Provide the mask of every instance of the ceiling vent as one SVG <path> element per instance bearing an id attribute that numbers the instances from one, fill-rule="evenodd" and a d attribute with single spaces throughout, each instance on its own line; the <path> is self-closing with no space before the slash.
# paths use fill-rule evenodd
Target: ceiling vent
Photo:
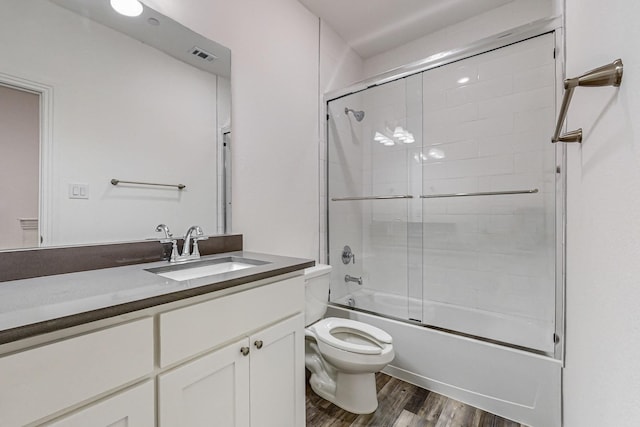
<path id="1" fill-rule="evenodd" d="M 208 52 L 202 49 L 197 47 L 193 47 L 189 52 L 193 55 L 199 58 L 207 61 L 210 62 L 214 61 L 217 57 L 211 53 Z"/>

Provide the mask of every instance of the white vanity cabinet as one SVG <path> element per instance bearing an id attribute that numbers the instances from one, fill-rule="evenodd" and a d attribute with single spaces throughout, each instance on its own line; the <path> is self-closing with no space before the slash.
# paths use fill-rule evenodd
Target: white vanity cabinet
<path id="1" fill-rule="evenodd" d="M 251 427 L 275 427 L 288 426 L 301 427 L 305 425 L 305 377 L 304 354 L 304 314 L 299 314 L 293 318 L 282 322 L 250 336 L 250 385 Z"/>
<path id="2" fill-rule="evenodd" d="M 302 313 L 288 319 L 233 343 L 159 376 L 158 383 L 159 427 L 169 427 L 188 426 L 195 427 L 215 425 L 232 427 L 287 426 L 304 426 L 304 338 L 303 334 L 304 318 Z"/>
<path id="3" fill-rule="evenodd" d="M 141 319 L 51 343 L 0 357 L 0 426 L 6 427 L 23 426 L 52 415 L 111 391 L 139 381 L 154 371 L 153 318 L 147 317 Z"/>
<path id="4" fill-rule="evenodd" d="M 233 427 L 303 427 L 305 423 L 304 358 L 304 277 L 290 275 L 284 279 L 276 277 L 186 299 L 179 300 L 68 330 L 62 329 L 49 336 L 36 337 L 37 341 L 0 346 L 0 427 L 36 426 L 61 427 L 185 427 L 214 426 Z"/>
<path id="5" fill-rule="evenodd" d="M 304 372 L 304 292 L 303 279 L 298 277 L 160 315 L 161 366 L 169 365 L 192 354 L 203 354 L 158 376 L 159 427 L 202 426 L 216 425 L 234 427 L 301 427 L 305 425 Z M 207 348 L 215 348 L 231 339 L 231 343 L 209 352 Z"/>

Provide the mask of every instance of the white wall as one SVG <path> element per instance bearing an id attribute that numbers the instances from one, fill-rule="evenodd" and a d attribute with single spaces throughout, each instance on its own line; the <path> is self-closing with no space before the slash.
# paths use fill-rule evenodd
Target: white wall
<path id="1" fill-rule="evenodd" d="M 364 73 L 366 77 L 374 76 L 400 66 L 423 59 L 433 54 L 445 51 L 449 49 L 463 47 L 471 43 L 538 19 L 546 18 L 555 14 L 557 0 L 514 0 L 514 1 L 459 23 L 417 39 L 404 45 L 367 59 L 364 65 Z"/>
<path id="2" fill-rule="evenodd" d="M 253 0 L 148 0 L 149 5 L 198 32 L 232 49 L 232 79 L 233 232 L 244 234 L 244 249 L 280 254 L 316 258 L 318 251 L 318 45 L 318 19 L 299 3 L 292 0 L 257 1 Z"/>
<path id="3" fill-rule="evenodd" d="M 1 45 L 2 72 L 51 86 L 53 91 L 52 194 L 46 195 L 51 201 L 52 226 L 45 238 L 45 245 L 56 245 L 140 239 L 155 236 L 154 227 L 159 223 L 167 223 L 176 235 L 180 235 L 192 224 L 200 224 L 207 233 L 216 233 L 216 76 L 201 71 L 137 41 L 49 2 L 12 0 L 0 2 L 0 39 L 15 41 Z M 138 187 L 111 186 L 111 178 L 138 181 L 186 184 L 185 190 Z M 68 186 L 73 183 L 88 185 L 88 199 L 69 199 Z M 26 17 L 17 21 L 16 15 Z"/>
<path id="4" fill-rule="evenodd" d="M 567 315 L 566 367 L 564 371 L 564 418 L 566 427 L 591 426 L 635 426 L 640 418 L 640 310 L 638 306 L 640 299 L 640 130 L 640 29 L 636 21 L 640 13 L 640 4 L 632 0 L 566 0 L 567 77 L 573 77 L 620 57 L 624 63 L 624 77 L 620 88 L 577 88 L 568 114 L 568 129 L 584 128 L 584 144 L 568 146 Z"/>

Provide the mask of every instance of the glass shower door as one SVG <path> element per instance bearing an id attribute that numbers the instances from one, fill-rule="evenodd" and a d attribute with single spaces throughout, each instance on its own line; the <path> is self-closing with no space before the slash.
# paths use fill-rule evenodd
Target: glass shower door
<path id="1" fill-rule="evenodd" d="M 562 227 L 562 150 L 549 142 L 555 121 L 556 73 L 554 34 L 546 34 L 328 101 L 328 237 L 329 262 L 333 267 L 330 301 L 339 304 L 458 333 L 550 354 L 555 351 L 557 297 L 561 298 L 561 266 L 557 268 L 558 227 Z"/>
<path id="2" fill-rule="evenodd" d="M 419 154 L 422 129 L 421 94 L 422 79 L 416 75 L 337 99 L 328 103 L 328 141 L 329 259 L 333 269 L 330 301 L 397 318 L 420 320 L 422 316 L 422 240 L 420 200 L 413 195 L 419 193 L 414 186 L 420 185 L 420 165 L 414 160 Z"/>
<path id="3" fill-rule="evenodd" d="M 545 352 L 554 350 L 556 278 L 556 179 L 556 146 L 550 143 L 555 117 L 555 81 L 554 36 L 549 34 L 424 72 L 424 140 L 423 187 L 424 323 L 455 331 Z"/>

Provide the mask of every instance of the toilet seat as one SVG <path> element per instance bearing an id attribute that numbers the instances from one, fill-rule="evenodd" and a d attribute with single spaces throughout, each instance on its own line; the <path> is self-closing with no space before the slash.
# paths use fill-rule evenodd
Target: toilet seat
<path id="1" fill-rule="evenodd" d="M 326 318 L 313 325 L 317 339 L 333 347 L 349 352 L 354 353 L 376 355 L 382 353 L 383 349 L 392 343 L 392 337 L 384 331 L 371 325 L 349 319 L 335 318 Z M 340 332 L 346 332 L 360 337 L 371 342 L 370 345 L 359 343 L 354 343 L 342 340 L 332 334 Z"/>

